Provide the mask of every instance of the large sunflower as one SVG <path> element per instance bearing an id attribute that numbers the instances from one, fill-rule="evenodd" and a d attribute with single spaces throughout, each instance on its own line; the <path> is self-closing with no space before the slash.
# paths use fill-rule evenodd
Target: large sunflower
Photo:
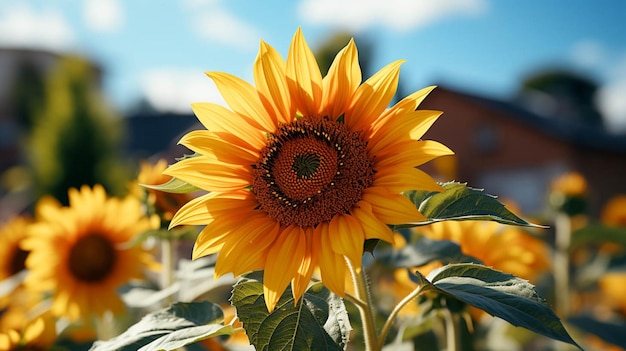
<path id="1" fill-rule="evenodd" d="M 124 307 L 115 290 L 133 278 L 142 278 L 143 268 L 153 268 L 155 264 L 151 254 L 138 245 L 129 242 L 137 235 L 149 229 L 158 228 L 158 223 L 144 216 L 139 201 L 135 198 L 130 196 L 124 199 L 108 198 L 103 187 L 98 185 L 91 188 L 84 186 L 79 190 L 69 189 L 69 207 L 63 207 L 54 200 L 42 201 L 37 208 L 37 223 L 33 224 L 29 236 L 21 246 L 31 252 L 25 264 L 30 271 L 25 282 L 26 286 L 36 291 L 53 291 L 52 313 L 58 316 L 65 316 L 72 320 L 92 315 L 99 315 L 106 311 L 118 312 Z"/>
<path id="2" fill-rule="evenodd" d="M 184 205 L 170 224 L 207 224 L 195 242 L 193 258 L 219 252 L 215 273 L 220 275 L 230 272 L 237 275 L 254 270 L 264 270 L 264 296 L 270 312 L 291 280 L 295 299 L 304 293 L 314 270 L 318 267 L 324 284 L 335 293 L 344 296 L 347 261 L 360 270 L 364 239 L 394 240 L 388 225 L 424 220 L 412 203 L 399 193 L 410 189 L 441 190 L 434 180 L 415 167 L 439 156 L 452 153 L 448 148 L 436 142 L 418 140 L 442 112 L 415 109 L 434 87 L 424 88 L 387 109 L 396 91 L 401 61 L 393 62 L 362 83 L 356 45 L 352 40 L 337 55 L 324 79 L 312 52 L 299 29 L 293 37 L 286 62 L 271 45 L 262 42 L 254 67 L 255 87 L 239 78 L 222 72 L 208 72 L 231 109 L 209 103 L 196 103 L 191 106 L 199 120 L 208 129 L 192 131 L 179 141 L 200 156 L 179 161 L 167 169 L 166 173 L 210 192 Z"/>

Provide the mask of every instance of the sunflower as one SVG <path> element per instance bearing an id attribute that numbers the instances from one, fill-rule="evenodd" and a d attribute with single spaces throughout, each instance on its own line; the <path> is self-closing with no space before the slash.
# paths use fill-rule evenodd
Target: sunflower
<path id="1" fill-rule="evenodd" d="M 603 223 L 609 226 L 620 227 L 626 228 L 626 194 L 619 194 L 621 195 L 616 195 L 609 200 L 604 207 L 601 214 L 601 219 Z"/>
<path id="2" fill-rule="evenodd" d="M 254 270 L 264 270 L 264 297 L 269 311 L 273 310 L 280 296 L 290 282 L 296 301 L 304 293 L 314 270 L 319 268 L 322 281 L 332 292 L 344 297 L 348 261 L 356 271 L 360 271 L 364 239 L 394 240 L 388 225 L 418 221 L 425 219 L 401 192 L 412 189 L 440 191 L 440 186 L 428 175 L 416 167 L 439 156 L 453 153 L 438 142 L 419 140 L 442 112 L 415 109 L 434 87 L 419 90 L 387 109 L 396 92 L 401 61 L 391 63 L 362 83 L 357 50 L 353 39 L 337 54 L 326 76 L 322 77 L 314 56 L 299 28 L 293 37 L 286 62 L 274 48 L 262 41 L 254 67 L 255 86 L 225 72 L 208 72 L 230 109 L 216 104 L 198 103 L 192 105 L 193 111 L 207 130 L 196 130 L 185 135 L 180 142 L 198 155 L 173 164 L 164 172 L 209 192 L 187 203 L 173 218 L 171 227 L 181 224 L 206 224 L 197 239 L 193 251 L 194 258 L 217 253 L 216 275 L 232 272 L 237 275 Z"/>
<path id="3" fill-rule="evenodd" d="M 519 227 L 510 226 L 488 221 L 445 221 L 431 224 L 414 230 L 431 239 L 440 240 L 449 240 L 459 244 L 463 253 L 481 260 L 486 265 L 531 281 L 535 280 L 539 275 L 548 271 L 551 266 L 551 254 L 547 244 Z M 421 274 L 428 274 L 428 270 L 420 269 Z M 430 265 L 430 269 L 436 267 Z"/>
<path id="4" fill-rule="evenodd" d="M 56 331 L 54 322 L 52 318 L 44 316 L 37 318 L 28 324 L 21 330 L 10 329 L 8 330 L 0 331 L 0 350 L 5 350 L 9 351 L 16 350 L 28 350 L 37 351 L 49 350 L 56 340 Z"/>
<path id="5" fill-rule="evenodd" d="M 133 245 L 130 241 L 137 235 L 147 230 L 158 227 L 158 222 L 144 216 L 139 201 L 132 196 L 124 199 L 108 198 L 103 186 L 97 185 L 92 188 L 84 186 L 79 190 L 69 189 L 69 207 L 64 207 L 50 198 L 42 200 L 37 207 L 37 221 L 32 227 L 22 246 L 31 252 L 25 264 L 30 271 L 25 282 L 27 287 L 36 291 L 51 291 L 53 296 L 52 311 L 55 316 L 65 316 L 73 321 L 92 314 L 100 315 L 106 311 L 118 312 L 124 307 L 116 292 L 117 288 L 134 278 L 142 278 L 142 269 L 156 267 L 152 255 L 139 245 Z"/>

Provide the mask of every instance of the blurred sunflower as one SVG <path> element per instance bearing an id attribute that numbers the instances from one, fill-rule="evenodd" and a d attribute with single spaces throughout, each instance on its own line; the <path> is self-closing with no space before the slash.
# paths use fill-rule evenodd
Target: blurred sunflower
<path id="1" fill-rule="evenodd" d="M 216 267 L 217 276 L 230 272 L 237 275 L 254 270 L 264 270 L 264 294 L 268 310 L 272 311 L 290 281 L 296 301 L 304 293 L 314 270 L 318 267 L 324 284 L 337 295 L 344 296 L 347 259 L 360 271 L 364 239 L 394 240 L 388 225 L 419 221 L 424 219 L 412 203 L 399 193 L 412 189 L 440 191 L 440 186 L 428 175 L 415 167 L 440 156 L 452 154 L 448 148 L 437 142 L 419 140 L 442 112 L 415 109 L 434 87 L 422 89 L 387 109 L 396 92 L 401 61 L 391 63 L 362 83 L 357 49 L 352 39 L 336 56 L 324 78 L 311 51 L 299 28 L 293 37 L 286 62 L 273 47 L 262 41 L 254 67 L 255 87 L 237 77 L 221 72 L 208 72 L 231 109 L 212 103 L 196 103 L 191 106 L 199 120 L 208 130 L 191 131 L 179 141 L 199 156 L 178 161 L 164 172 L 210 192 L 186 204 L 173 218 L 171 227 L 181 224 L 207 224 L 196 241 L 193 253 L 194 258 L 219 252 Z"/>
<path id="2" fill-rule="evenodd" d="M 0 280 L 8 278 L 20 272 L 25 269 L 25 262 L 29 252 L 24 250 L 20 247 L 20 242 L 27 236 L 27 228 L 31 221 L 24 217 L 15 217 L 0 227 Z"/>
<path id="3" fill-rule="evenodd" d="M 602 222 L 607 225 L 611 226 L 622 227 L 626 228 L 626 195 L 616 195 L 607 202 L 602 211 L 601 218 Z"/>
<path id="4" fill-rule="evenodd" d="M 145 187 L 138 187 L 138 191 L 145 191 L 147 203 L 153 208 L 156 213 L 160 215 L 163 220 L 169 222 L 173 217 L 176 211 L 186 203 L 195 197 L 190 194 L 181 194 L 164 192 Z M 142 162 L 137 179 L 138 184 L 149 185 L 159 185 L 167 183 L 172 177 L 162 173 L 167 167 L 167 161 L 164 159 L 159 159 L 156 163 Z"/>
<path id="5" fill-rule="evenodd" d="M 449 240 L 459 244 L 463 253 L 481 260 L 485 265 L 528 280 L 533 281 L 541 274 L 551 270 L 551 253 L 546 243 L 530 234 L 520 227 L 508 226 L 489 221 L 445 221 L 414 229 L 421 234 L 429 238 L 437 240 Z M 420 269 L 421 273 L 425 275 L 429 273 Z"/>
<path id="6" fill-rule="evenodd" d="M 39 317 L 26 325 L 22 330 L 11 329 L 0 332 L 0 350 L 12 351 L 25 350 L 40 351 L 49 350 L 56 340 L 56 331 L 54 321 L 52 318 L 44 317 Z"/>
<path id="7" fill-rule="evenodd" d="M 135 198 L 130 196 L 124 199 L 108 198 L 103 186 L 97 185 L 92 188 L 84 186 L 79 190 L 69 189 L 69 207 L 63 207 L 57 202 L 49 198 L 41 201 L 37 207 L 37 222 L 32 226 L 28 236 L 21 247 L 31 252 L 26 262 L 26 266 L 30 271 L 25 282 L 26 286 L 36 291 L 51 291 L 53 295 L 52 311 L 54 315 L 67 317 L 73 321 L 92 314 L 100 315 L 106 311 L 119 312 L 124 307 L 116 292 L 117 288 L 134 278 L 142 278 L 142 269 L 157 267 L 151 254 L 139 245 L 134 245 L 129 242 L 137 235 L 147 230 L 158 227 L 158 222 L 144 216 L 139 201 Z"/>

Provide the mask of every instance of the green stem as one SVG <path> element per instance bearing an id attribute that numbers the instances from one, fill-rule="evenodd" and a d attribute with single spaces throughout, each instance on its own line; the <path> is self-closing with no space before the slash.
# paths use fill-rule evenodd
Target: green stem
<path id="1" fill-rule="evenodd" d="M 379 337 L 379 342 L 378 349 L 382 349 L 386 338 L 392 326 L 395 319 L 398 314 L 403 308 L 420 294 L 422 293 L 422 287 L 420 286 L 414 290 L 408 295 L 401 300 L 394 308 L 391 312 L 386 321 L 382 329 L 381 333 Z"/>
<path id="2" fill-rule="evenodd" d="M 569 250 L 571 239 L 571 221 L 568 215 L 561 213 L 557 213 L 555 220 L 555 246 L 554 271 L 556 303 L 556 310 L 558 315 L 562 318 L 568 317 L 570 313 L 570 309 L 569 264 Z"/>
<path id="3" fill-rule="evenodd" d="M 162 290 L 172 285 L 173 281 L 174 273 L 174 267 L 176 260 L 175 253 L 176 243 L 176 239 L 172 238 L 167 239 L 161 239 L 161 251 L 162 271 L 161 278 Z M 171 295 L 169 295 L 166 301 L 167 304 L 171 304 L 173 300 Z"/>
<path id="4" fill-rule="evenodd" d="M 371 298 L 364 271 L 360 268 L 357 270 L 347 258 L 346 261 L 351 273 L 355 289 L 356 299 L 361 302 L 356 304 L 360 312 L 361 320 L 363 327 L 365 346 L 365 350 L 370 351 L 380 350 L 376 329 L 374 315 L 372 308 Z"/>
<path id="5" fill-rule="evenodd" d="M 446 351 L 458 351 L 458 335 L 457 324 L 451 311 L 447 308 L 443 308 L 441 311 L 444 321 L 445 325 L 446 343 Z"/>

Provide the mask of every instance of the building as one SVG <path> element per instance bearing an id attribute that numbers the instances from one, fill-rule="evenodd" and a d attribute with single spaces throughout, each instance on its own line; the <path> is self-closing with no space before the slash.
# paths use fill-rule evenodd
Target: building
<path id="1" fill-rule="evenodd" d="M 566 172 L 575 171 L 581 173 L 588 181 L 590 201 L 589 208 L 591 215 L 597 216 L 608 199 L 618 193 L 626 193 L 626 135 L 613 135 L 598 127 L 592 127 L 534 113 L 516 104 L 473 95 L 440 86 L 432 92 L 419 108 L 444 111 L 443 115 L 437 120 L 424 137 L 442 142 L 456 153 L 456 180 L 466 182 L 473 187 L 485 189 L 487 193 L 515 201 L 525 214 L 535 214 L 545 208 L 549 186 L 554 178 Z"/>

